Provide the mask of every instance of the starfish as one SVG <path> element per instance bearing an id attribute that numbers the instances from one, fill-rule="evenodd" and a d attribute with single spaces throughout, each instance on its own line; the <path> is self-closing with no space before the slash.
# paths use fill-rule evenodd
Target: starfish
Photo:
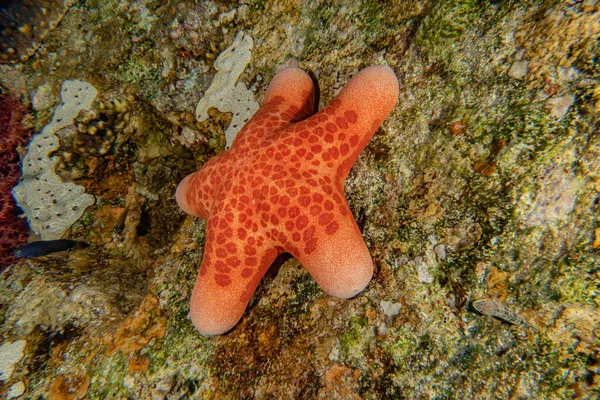
<path id="1" fill-rule="evenodd" d="M 207 220 L 204 256 L 191 297 L 190 314 L 193 324 L 202 335 L 217 335 L 227 332 L 240 320 L 262 277 L 278 255 L 288 251 L 303 265 L 326 293 L 339 298 L 351 298 L 364 289 L 373 277 L 373 262 L 345 198 L 343 188 L 345 180 L 352 166 L 375 132 L 396 104 L 398 96 L 398 81 L 392 70 L 385 66 L 371 66 L 360 71 L 323 110 L 311 116 L 314 106 L 314 85 L 308 74 L 296 67 L 284 67 L 274 77 L 266 92 L 262 106 L 237 135 L 230 149 L 209 160 L 200 170 L 184 178 L 177 188 L 176 199 L 181 208 L 187 213 Z"/>

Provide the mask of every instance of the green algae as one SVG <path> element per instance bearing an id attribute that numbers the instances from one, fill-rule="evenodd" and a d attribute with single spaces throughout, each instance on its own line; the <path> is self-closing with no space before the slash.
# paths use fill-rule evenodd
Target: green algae
<path id="1" fill-rule="evenodd" d="M 153 50 L 156 45 L 153 40 L 148 39 L 138 42 L 134 42 L 127 51 L 126 56 L 115 71 L 114 78 L 125 82 L 138 88 L 145 98 L 150 99 L 154 99 L 159 95 L 161 88 L 164 83 L 164 79 L 160 73 L 160 69 L 156 66 L 160 63 L 155 57 L 156 55 Z M 125 33 L 129 35 L 139 36 L 144 34 L 144 32 L 135 32 L 132 27 L 130 30 L 126 29 Z"/>
<path id="2" fill-rule="evenodd" d="M 309 274 L 304 274 L 293 281 L 291 285 L 293 289 L 294 296 L 287 301 L 286 306 L 287 313 L 293 316 L 300 316 L 308 312 L 311 305 L 315 299 L 323 295 L 323 291 Z"/>
<path id="3" fill-rule="evenodd" d="M 189 310 L 186 304 L 186 307 L 181 307 L 169 317 L 165 337 L 154 341 L 144 352 L 152 355 L 151 361 L 148 370 L 149 374 L 158 374 L 164 372 L 164 367 L 167 362 L 175 365 L 181 362 L 189 363 L 195 367 L 182 371 L 178 371 L 180 375 L 188 379 L 199 378 L 195 374 L 204 367 L 206 367 L 213 356 L 214 348 L 213 340 L 199 335 L 187 317 Z"/>
<path id="4" fill-rule="evenodd" d="M 352 316 L 348 322 L 348 325 L 344 332 L 339 336 L 339 347 L 341 359 L 348 363 L 353 364 L 361 368 L 365 368 L 365 362 L 364 357 L 368 343 L 372 340 L 372 327 L 369 326 L 367 318 L 365 317 Z"/>
<path id="5" fill-rule="evenodd" d="M 431 12 L 424 20 L 415 39 L 417 44 L 427 47 L 431 53 L 438 54 L 439 47 L 450 45 L 463 35 L 468 29 L 470 25 L 476 23 L 484 13 L 488 7 L 491 9 L 497 8 L 480 1 L 474 0 L 464 0 L 460 1 L 455 1 L 439 2 L 436 6 L 432 7 Z"/>
<path id="6" fill-rule="evenodd" d="M 305 39 L 305 51 L 307 57 L 325 47 L 329 46 L 329 37 L 324 37 L 323 33 L 329 30 L 330 25 L 337 13 L 337 7 L 330 1 L 319 2 L 315 5 L 308 2 L 303 4 L 302 8 L 302 14 L 306 21 L 303 35 Z"/>
<path id="7" fill-rule="evenodd" d="M 435 398 L 455 398 L 455 396 L 468 396 L 478 391 L 478 386 L 483 385 L 492 393 L 507 395 L 514 392 L 513 388 L 525 384 L 529 395 L 538 396 L 560 390 L 560 397 L 571 394 L 573 390 L 564 387 L 564 368 L 581 367 L 581 359 L 575 364 L 562 364 L 548 340 L 527 340 L 511 333 L 492 328 L 493 333 L 489 333 L 491 327 L 479 324 L 479 329 L 470 330 L 469 336 L 452 344 L 435 342 L 430 335 L 426 334 L 417 339 L 410 330 L 396 331 L 395 335 L 400 334 L 396 343 L 387 344 L 383 346 L 390 355 L 394 365 L 387 378 L 388 392 L 393 388 L 407 395 L 415 395 L 422 390 L 435 389 Z M 410 386 L 402 373 L 414 374 L 423 377 L 420 383 L 421 387 Z M 478 382 L 471 386 L 463 386 L 468 382 Z M 531 376 L 530 371 L 536 371 Z"/>
<path id="8" fill-rule="evenodd" d="M 96 362 L 92 366 L 89 373 L 94 377 L 91 381 L 90 385 L 89 394 L 90 398 L 103 399 L 116 399 L 122 396 L 130 396 L 131 394 L 127 388 L 123 386 L 123 379 L 127 374 L 128 356 L 119 351 L 108 357 L 98 357 Z"/>
<path id="9" fill-rule="evenodd" d="M 408 366 L 407 362 L 407 358 L 412 354 L 418 339 L 414 333 L 409 328 L 403 327 L 398 327 L 400 328 L 391 329 L 389 334 L 380 345 L 383 350 L 389 355 L 396 368 L 404 369 Z"/>

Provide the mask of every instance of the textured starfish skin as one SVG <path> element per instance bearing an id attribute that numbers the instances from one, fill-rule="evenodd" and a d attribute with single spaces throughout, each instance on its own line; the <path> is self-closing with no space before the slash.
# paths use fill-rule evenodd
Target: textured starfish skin
<path id="1" fill-rule="evenodd" d="M 221 334 L 231 329 L 239 320 L 265 272 L 280 253 L 289 252 L 305 267 L 326 293 L 341 298 L 350 298 L 362 291 L 370 281 L 373 271 L 372 260 L 344 196 L 343 184 L 352 166 L 377 129 L 396 104 L 398 96 L 398 81 L 392 70 L 384 66 L 371 66 L 359 72 L 323 110 L 311 116 L 314 103 L 314 88 L 310 77 L 298 67 L 287 67 L 278 72 L 266 92 L 263 105 L 238 134 L 230 149 L 211 159 L 198 171 L 184 178 L 177 188 L 176 197 L 179 205 L 185 212 L 208 220 L 204 256 L 191 298 L 190 313 L 193 323 L 200 333 L 210 335 Z"/>

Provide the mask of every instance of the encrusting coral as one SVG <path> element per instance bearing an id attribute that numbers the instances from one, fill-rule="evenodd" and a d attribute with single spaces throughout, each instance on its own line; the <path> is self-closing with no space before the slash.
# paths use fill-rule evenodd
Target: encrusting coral
<path id="1" fill-rule="evenodd" d="M 311 78 L 299 68 L 287 67 L 278 72 L 266 92 L 263 105 L 239 133 L 229 150 L 208 161 L 202 169 L 186 177 L 177 188 L 176 198 L 181 208 L 188 213 L 208 220 L 204 258 L 193 290 L 190 309 L 192 321 L 201 334 L 221 334 L 229 330 L 238 322 L 263 275 L 278 255 L 286 251 L 296 257 L 328 294 L 342 298 L 353 297 L 365 288 L 372 276 L 373 266 L 371 257 L 344 196 L 344 181 L 352 166 L 377 129 L 396 104 L 398 96 L 398 81 L 392 70 L 385 66 L 372 66 L 363 70 L 351 80 L 328 106 L 313 116 L 314 88 Z"/>

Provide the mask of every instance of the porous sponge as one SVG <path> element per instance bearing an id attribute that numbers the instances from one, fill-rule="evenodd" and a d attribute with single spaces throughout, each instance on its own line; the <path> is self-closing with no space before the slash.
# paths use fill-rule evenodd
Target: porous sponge
<path id="1" fill-rule="evenodd" d="M 225 133 L 227 149 L 231 145 L 237 134 L 258 109 L 259 107 L 252 93 L 243 82 L 237 83 L 238 79 L 250 61 L 253 44 L 252 38 L 240 31 L 231 46 L 222 52 L 216 60 L 214 65 L 218 72 L 213 79 L 210 86 L 206 91 L 203 98 L 198 102 L 195 113 L 198 121 L 205 121 L 208 117 L 208 109 L 215 106 L 219 111 L 233 113 L 232 120 Z"/>
<path id="2" fill-rule="evenodd" d="M 28 220 L 31 229 L 44 240 L 51 240 L 60 238 L 69 227 L 80 218 L 86 208 L 93 204 L 95 200 L 93 196 L 84 192 L 84 188 L 71 182 L 63 182 L 55 172 L 55 167 L 58 159 L 50 155 L 59 148 L 59 141 L 55 133 L 59 130 L 72 124 L 79 111 L 89 109 L 97 94 L 96 90 L 90 83 L 74 80 L 64 82 L 61 91 L 61 103 L 55 110 L 52 121 L 38 134 L 34 136 L 29 146 L 28 151 L 23 161 L 21 182 L 13 190 L 13 194 L 18 204 L 23 210 Z"/>

